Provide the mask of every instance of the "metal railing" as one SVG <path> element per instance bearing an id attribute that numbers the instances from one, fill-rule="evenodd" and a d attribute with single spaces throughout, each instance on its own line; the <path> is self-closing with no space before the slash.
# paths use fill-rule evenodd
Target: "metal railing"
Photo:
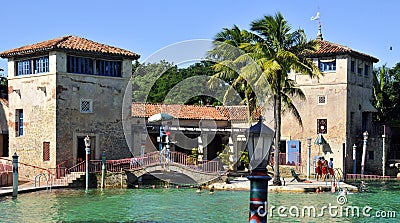
<path id="1" fill-rule="evenodd" d="M 222 167 L 219 161 L 194 161 L 191 157 L 184 153 L 173 151 L 167 153 L 161 154 L 158 151 L 154 152 L 148 153 L 143 156 L 131 158 L 122 159 L 118 160 L 106 160 L 106 172 L 120 172 L 124 170 L 136 170 L 148 167 L 150 166 L 159 165 L 163 166 L 168 165 L 176 165 L 194 171 L 209 173 L 216 173 L 220 171 Z M 90 173 L 96 173 L 101 172 L 101 160 L 90 160 L 89 169 Z M 68 169 L 66 173 L 77 172 L 85 172 L 85 160 Z"/>
<path id="2" fill-rule="evenodd" d="M 343 177 L 343 172 L 341 168 L 336 168 L 332 169 L 334 170 L 334 176 L 335 176 L 337 181 L 341 181 L 345 180 L 343 179 L 344 175 Z"/>
<path id="3" fill-rule="evenodd" d="M 279 153 L 279 165 L 285 165 L 296 166 L 300 166 L 301 164 L 301 154 L 299 153 L 293 154 L 295 155 L 295 159 L 299 161 L 298 162 L 292 161 L 293 162 L 288 162 L 286 161 L 287 153 Z M 274 153 L 271 153 L 270 158 L 270 162 L 272 166 L 274 163 Z"/>
<path id="4" fill-rule="evenodd" d="M 373 175 L 356 174 L 346 174 L 346 179 L 347 181 L 351 180 L 355 181 L 356 180 L 386 180 L 392 178 L 391 176 L 387 176 Z"/>
<path id="5" fill-rule="evenodd" d="M 45 180 L 45 183 L 51 186 L 55 178 L 55 174 L 50 171 L 52 170 L 45 168 L 44 168 L 26 163 L 22 162 L 18 162 L 18 172 L 19 178 L 24 178 L 31 179 L 32 176 L 35 176 L 41 174 L 47 174 L 47 176 Z M 5 162 L 11 163 L 11 172 L 12 170 L 12 159 L 9 159 L 4 157 L 0 157 L 0 160 L 7 161 Z M 8 169 L 10 169 L 10 165 L 6 165 Z M 3 166 L 4 168 L 4 163 Z"/>

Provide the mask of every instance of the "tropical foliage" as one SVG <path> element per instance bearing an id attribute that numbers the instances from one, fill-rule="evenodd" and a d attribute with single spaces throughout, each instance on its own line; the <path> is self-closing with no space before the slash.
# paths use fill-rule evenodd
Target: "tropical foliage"
<path id="1" fill-rule="evenodd" d="M 6 76 L 5 76 L 3 72 L 5 71 L 1 68 L 0 69 L 0 97 L 7 98 L 8 96 L 8 80 Z"/>
<path id="2" fill-rule="evenodd" d="M 290 79 L 289 74 L 292 70 L 301 73 L 307 74 L 312 78 L 317 77 L 321 74 L 319 70 L 304 54 L 315 51 L 317 47 L 317 41 L 307 41 L 304 31 L 300 29 L 292 31 L 290 26 L 280 13 L 273 16 L 264 16 L 263 18 L 253 21 L 250 25 L 252 31 L 240 30 L 236 25 L 231 29 L 225 29 L 216 35 L 213 49 L 209 53 L 209 57 L 220 62 L 213 67 L 216 72 L 215 77 L 221 78 L 227 80 L 232 84 L 232 88 L 239 87 L 245 94 L 245 99 L 252 113 L 257 105 L 264 105 L 272 101 L 274 109 L 275 151 L 280 151 L 281 117 L 282 113 L 288 111 L 292 113 L 301 124 L 301 118 L 293 102 L 293 98 L 297 97 L 303 100 L 305 97 L 303 93 L 296 85 L 295 81 Z M 274 185 L 281 185 L 279 169 L 279 163 L 275 161 L 274 174 Z M 274 152 L 275 160 L 278 160 L 279 152 Z"/>
<path id="3" fill-rule="evenodd" d="M 184 104 L 207 105 L 220 105 L 221 103 L 218 98 L 222 99 L 222 92 L 212 90 L 205 85 L 209 79 L 215 72 L 211 69 L 212 63 L 204 61 L 193 64 L 185 68 L 178 68 L 178 66 L 166 61 L 161 61 L 157 63 L 138 64 L 134 65 L 134 71 L 132 85 L 132 98 L 134 102 L 164 103 L 169 104 Z"/>
<path id="4" fill-rule="evenodd" d="M 385 65 L 374 69 L 373 81 L 373 102 L 375 107 L 378 111 L 375 116 L 375 120 L 380 122 L 387 123 L 393 126 L 400 126 L 400 67 L 400 63 L 397 63 L 393 68 L 389 68 Z"/>

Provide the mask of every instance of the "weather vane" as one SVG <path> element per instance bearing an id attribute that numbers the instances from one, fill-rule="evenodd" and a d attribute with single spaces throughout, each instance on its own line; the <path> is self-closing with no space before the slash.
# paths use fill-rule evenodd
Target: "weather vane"
<path id="1" fill-rule="evenodd" d="M 321 25 L 320 14 L 319 6 L 318 9 L 316 16 L 312 16 L 311 19 L 313 21 L 318 20 L 318 29 L 317 38 L 315 39 L 319 40 L 323 40 L 321 29 Z"/>

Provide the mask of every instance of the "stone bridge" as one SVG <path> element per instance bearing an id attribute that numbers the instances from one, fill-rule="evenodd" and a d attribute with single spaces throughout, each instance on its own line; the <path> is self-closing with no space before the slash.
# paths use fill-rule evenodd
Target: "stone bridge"
<path id="1" fill-rule="evenodd" d="M 161 180 L 175 184 L 203 184 L 218 179 L 225 180 L 227 172 L 223 168 L 221 162 L 213 160 L 209 161 L 200 161 L 191 157 L 184 153 L 173 151 L 163 152 L 155 151 L 139 157 L 129 158 L 118 160 L 106 160 L 106 172 L 116 173 L 124 171 L 127 173 L 128 181 L 131 182 L 135 182 L 140 177 L 144 175 L 149 174 Z M 90 173 L 96 173 L 101 172 L 101 160 L 90 160 Z M 73 167 L 68 169 L 68 173 L 79 172 L 84 172 L 85 168 L 85 161 Z"/>
<path id="2" fill-rule="evenodd" d="M 128 169 L 124 169 L 127 173 L 128 177 L 128 181 L 132 182 L 137 180 L 140 177 L 146 174 L 150 174 L 156 177 L 161 180 L 172 183 L 177 184 L 202 184 L 219 179 L 222 179 L 226 177 L 226 171 L 206 172 L 200 169 L 196 169 L 191 166 L 187 166 L 172 162 L 168 164 L 159 164 L 161 163 L 150 165 L 142 168 Z"/>

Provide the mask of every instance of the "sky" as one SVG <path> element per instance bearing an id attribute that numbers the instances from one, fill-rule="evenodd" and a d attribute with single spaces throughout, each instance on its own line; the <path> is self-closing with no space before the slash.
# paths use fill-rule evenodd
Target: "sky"
<path id="1" fill-rule="evenodd" d="M 400 60 L 400 43 L 398 23 L 398 15 L 400 11 L 400 1 L 396 0 L 375 1 L 355 0 L 338 0 L 334 1 L 318 0 L 199 0 L 163 0 L 144 0 L 140 1 L 128 0 L 114 0 L 110 1 L 100 0 L 71 0 L 67 1 L 51 0 L 1 0 L 0 5 L 0 52 L 14 48 L 67 35 L 75 35 L 105 44 L 119 47 L 137 53 L 141 55 L 140 62 L 148 62 L 152 55 L 158 55 L 157 59 L 166 56 L 168 61 L 171 54 L 195 53 L 193 48 L 178 48 L 160 53 L 160 49 L 168 48 L 172 45 L 199 40 L 212 40 L 214 36 L 224 28 L 231 28 L 234 24 L 243 29 L 248 29 L 251 22 L 264 16 L 281 12 L 293 29 L 304 29 L 308 39 L 316 39 L 318 22 L 310 19 L 320 10 L 323 38 L 325 40 L 349 47 L 354 50 L 374 56 L 380 60 L 374 67 L 385 65 L 392 67 Z M 0 59 L 0 68 L 6 69 L 3 74 L 7 72 L 7 59 Z"/>

